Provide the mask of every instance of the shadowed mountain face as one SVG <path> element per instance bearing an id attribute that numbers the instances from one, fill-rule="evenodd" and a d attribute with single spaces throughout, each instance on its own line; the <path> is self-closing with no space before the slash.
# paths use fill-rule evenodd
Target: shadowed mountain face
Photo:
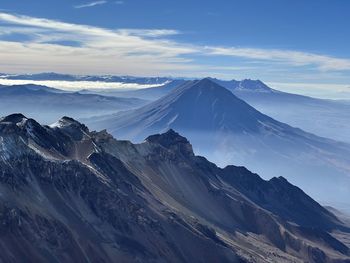
<path id="1" fill-rule="evenodd" d="M 267 178 L 283 175 L 319 200 L 335 202 L 347 200 L 350 194 L 349 159 L 350 154 L 349 145 L 318 137 L 277 121 L 259 112 L 224 88 L 209 79 L 187 82 L 160 99 L 141 108 L 108 116 L 87 120 L 88 125 L 95 129 L 105 128 L 118 138 L 131 139 L 139 142 L 147 135 L 165 131 L 171 128 L 179 131 L 191 140 L 196 152 L 201 154 L 218 164 L 223 166 L 232 163 L 246 166 Z"/>
<path id="2" fill-rule="evenodd" d="M 230 166 L 223 169 L 194 154 L 188 140 L 172 130 L 165 133 L 149 136 L 142 144 L 133 144 L 128 141 L 118 141 L 106 132 L 90 132 L 87 127 L 71 118 L 65 117 L 50 126 L 42 126 L 35 121 L 20 114 L 15 114 L 0 119 L 0 233 L 1 261 L 19 261 L 24 258 L 34 262 L 60 261 L 72 262 L 237 262 L 348 262 L 350 255 L 349 248 L 330 234 L 335 231 L 347 237 L 349 230 L 346 225 L 300 190 L 281 177 L 265 181 L 258 176 L 241 167 Z"/>
<path id="3" fill-rule="evenodd" d="M 99 115 L 114 113 L 120 110 L 124 110 L 138 107 L 145 104 L 147 101 L 141 99 L 131 98 L 120 98 L 110 97 L 93 94 L 81 94 L 77 92 L 69 92 L 43 86 L 33 85 L 0 86 L 0 111 L 1 115 L 6 115 L 15 112 L 22 112 L 29 116 L 33 116 L 39 121 L 43 123 L 52 123 L 62 116 L 67 115 L 73 116 L 77 118 L 89 117 Z"/>

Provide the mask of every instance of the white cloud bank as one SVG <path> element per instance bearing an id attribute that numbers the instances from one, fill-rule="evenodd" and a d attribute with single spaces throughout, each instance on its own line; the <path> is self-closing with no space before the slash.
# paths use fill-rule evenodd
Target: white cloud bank
<path id="1" fill-rule="evenodd" d="M 48 80 L 43 81 L 35 80 L 16 80 L 0 78 L 0 85 L 20 85 L 31 84 L 47 86 L 69 91 L 78 91 L 84 89 L 98 89 L 107 90 L 114 89 L 129 90 L 134 89 L 147 88 L 160 86 L 163 84 L 145 84 L 129 83 L 113 82 L 91 81 L 70 81 Z"/>

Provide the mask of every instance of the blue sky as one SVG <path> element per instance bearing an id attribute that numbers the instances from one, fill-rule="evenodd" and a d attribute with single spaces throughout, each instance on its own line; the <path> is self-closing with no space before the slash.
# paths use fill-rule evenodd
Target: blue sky
<path id="1" fill-rule="evenodd" d="M 259 78 L 275 87 L 311 95 L 321 93 L 328 94 L 342 92 L 348 92 L 350 84 L 350 2 L 346 0 L 293 0 L 240 0 L 193 1 L 175 0 L 130 0 L 116 1 L 38 0 L 24 1 L 2 0 L 0 4 L 0 71 L 8 73 L 20 73 L 50 71 L 81 74 L 122 74 L 152 76 L 165 75 L 193 77 L 211 76 L 228 79 Z"/>

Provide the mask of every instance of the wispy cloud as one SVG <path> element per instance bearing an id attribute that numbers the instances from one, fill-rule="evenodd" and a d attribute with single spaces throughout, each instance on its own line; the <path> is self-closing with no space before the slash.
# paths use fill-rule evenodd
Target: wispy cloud
<path id="1" fill-rule="evenodd" d="M 0 21 L 9 25 L 0 28 L 4 33 L 19 32 L 30 35 L 34 38 L 27 42 L 19 41 L 0 41 L 0 53 L 5 55 L 1 57 L 0 66 L 3 70 L 7 69 L 12 72 L 19 71 L 45 71 L 50 70 L 62 72 L 63 69 L 76 73 L 100 73 L 107 74 L 112 73 L 131 74 L 131 72 L 147 75 L 180 69 L 185 70 L 190 68 L 189 59 L 181 56 L 187 54 L 191 54 L 197 52 L 189 45 L 185 45 L 161 38 L 164 36 L 178 34 L 178 31 L 162 29 L 150 30 L 143 30 L 123 29 L 115 30 L 97 27 L 69 23 L 53 20 L 4 13 L 0 13 Z M 56 43 L 68 40 L 80 44 L 76 46 L 70 46 Z"/>
<path id="2" fill-rule="evenodd" d="M 146 37 L 162 37 L 167 36 L 180 34 L 181 33 L 177 30 L 161 29 L 121 29 L 116 32 L 127 35 L 132 35 Z"/>
<path id="3" fill-rule="evenodd" d="M 350 70 L 350 59 L 345 59 L 305 52 L 295 51 L 289 50 L 267 49 L 248 48 L 226 47 L 206 47 L 210 55 L 216 55 L 238 57 L 249 59 L 264 61 L 269 61 L 282 63 L 294 66 L 301 66 L 312 65 L 316 66 L 320 70 L 324 71 L 341 70 Z"/>
<path id="4" fill-rule="evenodd" d="M 93 7 L 98 5 L 102 5 L 107 3 L 107 1 L 93 1 L 95 2 L 91 2 L 79 5 L 74 6 L 74 8 L 81 9 L 79 8 L 84 8 Z"/>
<path id="5" fill-rule="evenodd" d="M 350 59 L 333 57 L 332 56 L 291 50 L 267 49 L 236 47 L 202 46 L 175 40 L 177 35 L 183 33 L 176 30 L 168 29 L 113 29 L 70 23 L 49 19 L 39 18 L 0 12 L 0 68 L 4 71 L 14 72 L 25 71 L 29 72 L 46 71 L 99 74 L 128 74 L 149 75 L 170 74 L 186 76 L 200 76 L 201 74 L 233 77 L 233 73 L 248 74 L 243 77 L 261 77 L 261 68 L 266 72 L 275 72 L 283 70 L 284 72 L 294 76 L 308 70 L 321 74 L 332 74 L 336 76 L 340 71 L 344 73 L 350 71 Z M 25 39 L 11 40 L 2 36 L 9 36 L 13 34 L 25 35 Z"/>
<path id="6" fill-rule="evenodd" d="M 116 1 L 113 3 L 120 5 L 124 4 L 124 1 Z"/>

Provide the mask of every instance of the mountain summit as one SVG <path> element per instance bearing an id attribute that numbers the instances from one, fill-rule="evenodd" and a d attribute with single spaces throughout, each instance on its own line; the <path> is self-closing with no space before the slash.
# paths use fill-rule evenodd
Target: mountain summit
<path id="1" fill-rule="evenodd" d="M 133 135 L 130 139 L 142 140 L 148 134 L 163 132 L 171 128 L 178 130 L 197 130 L 205 132 L 214 131 L 258 132 L 263 122 L 274 122 L 272 119 L 262 114 L 234 95 L 229 91 L 207 78 L 188 82 L 180 86 L 172 92 L 158 100 L 134 111 L 126 112 L 120 114 L 108 120 L 109 123 L 102 121 L 111 132 L 117 135 L 124 133 L 119 131 L 125 129 Z M 119 116 L 123 116 L 122 121 L 125 125 L 119 125 Z M 92 122 L 92 127 L 100 126 Z"/>

